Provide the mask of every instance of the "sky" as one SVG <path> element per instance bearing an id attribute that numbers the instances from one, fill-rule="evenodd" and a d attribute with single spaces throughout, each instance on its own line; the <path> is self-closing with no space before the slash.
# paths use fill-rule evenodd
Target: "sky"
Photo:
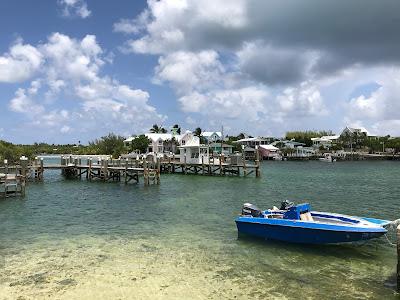
<path id="1" fill-rule="evenodd" d="M 223 125 L 224 133 L 234 135 L 244 132 L 254 135 L 279 137 L 289 130 L 331 130 L 338 134 L 345 126 L 364 127 L 372 134 L 400 136 L 400 0 L 353 0 L 349 1 L 301 0 L 175 0 L 147 1 L 43 0 L 39 1 L 1 0 L 0 5 L 0 139 L 18 143 L 46 142 L 51 143 L 84 143 L 112 132 L 125 136 L 147 132 L 155 123 L 169 129 L 178 123 L 184 131 L 200 127 L 205 131 L 219 131 Z"/>

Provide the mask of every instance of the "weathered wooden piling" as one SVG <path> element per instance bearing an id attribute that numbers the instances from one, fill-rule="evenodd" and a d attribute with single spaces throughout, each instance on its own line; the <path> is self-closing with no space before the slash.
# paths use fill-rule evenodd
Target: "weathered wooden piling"
<path id="1" fill-rule="evenodd" d="M 256 166 L 256 177 L 260 177 L 261 176 L 260 167 L 260 155 L 258 147 L 256 149 L 256 158 L 255 162 Z"/>

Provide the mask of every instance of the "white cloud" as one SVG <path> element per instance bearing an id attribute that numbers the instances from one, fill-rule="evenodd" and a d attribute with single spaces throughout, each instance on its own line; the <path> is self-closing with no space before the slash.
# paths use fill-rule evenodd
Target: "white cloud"
<path id="1" fill-rule="evenodd" d="M 294 87 L 286 88 L 282 93 L 277 96 L 277 101 L 280 108 L 279 112 L 289 116 L 303 117 L 314 116 L 321 116 L 326 115 L 327 111 L 324 105 L 323 100 L 319 91 L 317 87 L 312 84 L 308 82 L 302 82 L 299 87 Z"/>
<path id="2" fill-rule="evenodd" d="M 236 0 L 226 1 L 222 0 L 206 1 L 183 0 L 171 1 L 160 1 L 148 0 L 148 8 L 139 17 L 129 21 L 125 19 L 120 21 L 114 25 L 114 29 L 127 33 L 131 32 L 136 33 L 144 30 L 147 34 L 141 38 L 129 41 L 128 46 L 132 51 L 140 53 L 166 53 L 181 50 L 187 50 L 193 46 L 197 46 L 201 49 L 202 40 L 212 38 L 208 33 L 216 33 L 228 30 L 239 30 L 247 25 L 248 20 L 246 12 L 246 1 L 242 0 Z"/>
<path id="3" fill-rule="evenodd" d="M 69 126 L 65 125 L 60 129 L 61 134 L 62 133 L 67 133 L 71 131 L 71 128 Z"/>
<path id="4" fill-rule="evenodd" d="M 41 53 L 34 47 L 28 44 L 22 44 L 22 41 L 18 41 L 16 44 L 11 47 L 9 52 L 0 57 L 0 82 L 6 82 L 10 83 L 23 81 L 30 78 L 32 76 L 38 71 L 43 61 L 43 57 Z"/>
<path id="5" fill-rule="evenodd" d="M 53 80 L 53 77 L 63 78 L 76 81 L 83 80 L 95 80 L 101 67 L 104 63 L 103 59 L 100 57 L 103 53 L 101 48 L 97 42 L 95 36 L 91 35 L 87 35 L 80 41 L 59 33 L 54 33 L 49 38 L 48 43 L 41 45 L 40 48 L 43 53 L 49 61 L 48 66 L 48 71 L 49 79 Z"/>
<path id="6" fill-rule="evenodd" d="M 383 134 L 400 135 L 400 130 L 398 125 L 400 121 L 400 102 L 398 96 L 400 93 L 400 70 L 393 69 L 391 70 L 385 70 L 377 81 L 380 87 L 369 95 L 361 95 L 351 99 L 346 106 L 347 112 L 345 119 L 348 120 L 358 120 L 360 123 L 365 124 L 373 129 L 374 133 Z"/>
<path id="7" fill-rule="evenodd" d="M 120 20 L 116 23 L 114 23 L 113 28 L 115 32 L 121 32 L 129 34 L 135 33 L 134 34 L 138 33 L 146 28 L 146 25 L 149 21 L 150 16 L 148 10 L 144 10 L 137 18 L 133 19 L 122 19 Z"/>
<path id="8" fill-rule="evenodd" d="M 386 70 L 386 74 L 378 82 L 380 87 L 369 96 L 362 95 L 349 101 L 349 112 L 350 116 L 360 118 L 372 120 L 400 120 L 400 102 L 398 96 L 400 93 L 400 70 L 392 71 Z"/>
<path id="9" fill-rule="evenodd" d="M 32 117 L 43 112 L 44 111 L 44 107 L 43 106 L 36 103 L 31 99 L 30 95 L 26 93 L 25 89 L 19 88 L 16 92 L 14 97 L 10 102 L 9 106 L 12 111 L 22 113 L 30 114 Z"/>
<path id="10" fill-rule="evenodd" d="M 168 81 L 177 89 L 179 93 L 190 91 L 194 88 L 198 89 L 207 89 L 213 87 L 215 83 L 221 80 L 221 76 L 224 71 L 222 65 L 219 61 L 217 52 L 209 50 L 211 51 L 202 51 L 198 53 L 179 51 L 159 58 L 159 63 L 155 70 L 156 74 L 156 82 Z"/>
<path id="11" fill-rule="evenodd" d="M 121 83 L 107 76 L 101 76 L 102 66 L 107 63 L 103 56 L 107 56 L 93 35 L 87 35 L 81 40 L 72 38 L 63 34 L 55 33 L 50 35 L 47 41 L 36 46 L 29 46 L 31 52 L 37 53 L 40 58 L 40 73 L 30 75 L 31 81 L 30 86 L 26 88 L 19 88 L 9 103 L 9 109 L 14 112 L 24 114 L 27 123 L 38 128 L 46 128 L 55 134 L 59 133 L 70 134 L 77 131 L 81 133 L 94 131 L 102 133 L 113 131 L 117 133 L 138 131 L 165 120 L 166 116 L 159 114 L 154 107 L 149 104 L 150 95 L 145 91 Z M 68 110 L 63 108 L 68 106 Z M 66 101 L 70 101 L 67 105 Z"/>
<path id="12" fill-rule="evenodd" d="M 133 35 L 125 42 L 125 49 L 131 52 L 158 55 L 158 64 L 155 69 L 154 82 L 172 86 L 182 111 L 203 122 L 227 122 L 234 125 L 256 129 L 255 124 L 249 124 L 249 120 L 268 118 L 269 127 L 298 126 L 302 129 L 317 128 L 339 130 L 344 116 L 348 122 L 369 122 L 370 126 L 389 120 L 398 120 L 399 102 L 394 95 L 399 94 L 398 83 L 381 76 L 393 68 L 399 70 L 400 48 L 396 29 L 400 22 L 395 16 L 400 4 L 390 1 L 390 5 L 383 5 L 371 1 L 365 4 L 365 14 L 356 14 L 360 7 L 358 2 L 311 3 L 307 1 L 255 1 L 251 0 L 217 1 L 195 0 L 159 1 L 149 0 L 147 8 L 135 19 L 124 19 L 114 24 L 114 30 Z M 349 100 L 349 95 L 362 83 L 377 81 L 382 87 L 371 95 L 367 93 Z M 345 26 L 337 27 L 338 18 Z M 237 116 L 237 120 L 230 120 L 228 116 Z M 242 112 L 238 115 L 236 107 L 241 107 Z M 251 107 L 245 106 L 246 102 L 251 103 Z M 386 20 L 398 20 L 393 23 Z M 300 121 L 294 122 L 293 117 Z M 369 34 L 373 30 L 376 34 Z"/>
<path id="13" fill-rule="evenodd" d="M 68 17 L 75 17 L 73 16 L 79 17 L 84 19 L 90 16 L 92 12 L 88 9 L 86 1 L 82 0 L 58 0 L 58 3 L 62 10 L 62 12 L 63 16 Z"/>

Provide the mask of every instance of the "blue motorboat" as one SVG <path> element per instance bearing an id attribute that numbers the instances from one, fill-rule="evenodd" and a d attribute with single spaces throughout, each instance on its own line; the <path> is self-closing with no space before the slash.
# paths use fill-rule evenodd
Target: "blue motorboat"
<path id="1" fill-rule="evenodd" d="M 235 220 L 239 233 L 251 235 L 263 238 L 296 243 L 319 244 L 328 244 L 352 242 L 366 240 L 379 237 L 383 235 L 387 232 L 386 226 L 392 222 L 379 219 L 352 216 L 340 214 L 312 211 L 309 203 L 294 205 L 292 202 L 284 201 L 279 209 L 276 207 L 263 211 L 260 210 L 255 206 L 246 202 L 243 206 L 241 215 Z"/>

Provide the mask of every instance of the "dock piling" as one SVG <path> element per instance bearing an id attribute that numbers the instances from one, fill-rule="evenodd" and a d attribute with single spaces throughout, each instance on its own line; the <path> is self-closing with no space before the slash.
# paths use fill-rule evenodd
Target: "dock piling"
<path id="1" fill-rule="evenodd" d="M 400 225 L 398 225 L 396 234 L 397 236 L 397 271 L 396 275 L 397 281 L 397 292 L 399 292 L 400 294 Z"/>

